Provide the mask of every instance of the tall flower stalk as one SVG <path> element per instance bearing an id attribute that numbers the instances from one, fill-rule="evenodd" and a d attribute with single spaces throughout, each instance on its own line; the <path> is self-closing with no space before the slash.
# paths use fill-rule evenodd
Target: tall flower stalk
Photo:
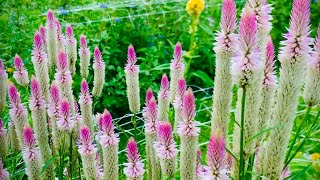
<path id="1" fill-rule="evenodd" d="M 82 123 L 80 124 L 84 124 L 87 128 L 88 127 L 92 135 L 94 132 L 93 116 L 92 99 L 89 91 L 89 87 L 87 82 L 84 78 L 81 83 L 81 91 L 79 103 L 82 114 Z"/>
<path id="2" fill-rule="evenodd" d="M 74 75 L 76 70 L 75 63 L 76 65 L 77 55 L 77 42 L 75 38 L 74 37 L 73 30 L 71 26 L 72 25 L 67 25 L 66 28 L 66 42 L 65 40 L 66 51 L 68 58 L 69 70 L 71 71 L 72 75 Z"/>
<path id="3" fill-rule="evenodd" d="M 158 97 L 158 117 L 159 121 L 164 121 L 168 120 L 169 108 L 169 81 L 167 76 L 165 75 L 167 74 L 163 74 L 161 81 L 160 92 L 159 90 Z"/>
<path id="4" fill-rule="evenodd" d="M 280 48 L 279 58 L 281 65 L 279 83 L 276 94 L 276 100 L 274 110 L 271 122 L 271 127 L 280 126 L 280 127 L 272 130 L 268 140 L 264 148 L 266 149 L 265 154 L 264 162 L 262 166 L 262 175 L 273 180 L 279 178 L 283 168 L 284 159 L 290 136 L 290 134 L 297 110 L 298 100 L 300 90 L 303 84 L 302 80 L 305 76 L 306 72 L 307 62 L 310 57 L 311 50 L 310 45 L 313 41 L 309 37 L 310 29 L 309 25 L 310 19 L 310 0 L 294 0 L 291 15 L 290 27 L 288 32 L 285 36 L 285 40 L 281 42 L 284 46 Z"/>
<path id="5" fill-rule="evenodd" d="M 175 46 L 174 51 L 174 55 L 170 65 L 170 79 L 171 77 L 170 86 L 170 102 L 173 103 L 175 99 L 178 86 L 178 79 L 183 78 L 184 74 L 184 70 L 185 66 L 184 65 L 182 55 L 182 48 L 180 43 L 178 42 Z"/>
<path id="6" fill-rule="evenodd" d="M 61 29 L 61 25 L 59 21 L 57 19 L 55 20 L 57 32 L 57 41 L 58 47 L 57 45 L 58 50 L 57 52 L 63 51 L 64 53 L 66 50 L 65 46 L 66 44 L 65 37 L 62 33 Z"/>
<path id="7" fill-rule="evenodd" d="M 14 59 L 14 65 L 16 70 L 13 75 L 13 76 L 18 84 L 24 86 L 26 86 L 29 82 L 28 73 L 26 69 L 24 68 L 24 64 L 21 58 L 19 57 L 21 56 L 16 55 Z"/>
<path id="8" fill-rule="evenodd" d="M 141 162 L 140 155 L 138 151 L 137 142 L 136 144 L 135 140 L 131 137 L 128 142 L 127 147 L 127 158 L 128 162 L 126 164 L 125 162 L 124 174 L 126 175 L 127 179 L 128 180 L 143 180 L 144 169 L 143 168 L 143 163 Z"/>
<path id="9" fill-rule="evenodd" d="M 0 159 L 4 159 L 8 154 L 8 145 L 7 136 L 7 132 L 4 126 L 2 119 L 0 117 L 0 145 L 1 143 L 0 152 Z"/>
<path id="10" fill-rule="evenodd" d="M 181 77 L 178 81 L 178 84 L 175 99 L 173 106 L 174 105 L 175 116 L 174 121 L 174 131 L 176 134 L 179 123 L 183 120 L 182 114 L 183 104 L 183 97 L 185 93 L 187 88 L 186 81 L 182 78 Z"/>
<path id="11" fill-rule="evenodd" d="M 52 126 L 52 134 L 53 144 L 56 151 L 60 148 L 59 145 L 60 145 L 59 140 L 61 135 L 59 131 L 57 126 L 57 122 L 59 115 L 59 107 L 61 99 L 60 95 L 60 91 L 58 87 L 55 83 L 53 83 L 50 88 L 50 95 L 48 111 L 48 116 L 50 119 Z"/>
<path id="12" fill-rule="evenodd" d="M 1 59 L 0 60 L 0 112 L 2 112 L 4 108 L 6 103 L 7 91 L 7 86 L 8 74 L 7 74 L 3 63 Z"/>
<path id="13" fill-rule="evenodd" d="M 102 56 L 101 52 L 98 47 L 95 47 L 94 52 L 94 64 L 93 62 L 94 75 L 93 88 L 92 93 L 94 97 L 99 97 L 101 94 L 103 89 L 105 78 L 105 64 L 102 58 Z"/>
<path id="14" fill-rule="evenodd" d="M 180 158 L 180 174 L 181 180 L 184 180 L 195 179 L 196 171 L 196 164 L 198 144 L 199 128 L 197 127 L 198 123 L 194 120 L 196 112 L 195 101 L 191 88 L 189 88 L 185 93 L 183 99 L 183 110 L 182 112 L 183 116 L 183 121 L 179 124 L 178 131 L 181 140 L 180 151 L 181 149 Z"/>
<path id="15" fill-rule="evenodd" d="M 8 139 L 7 139 L 9 146 L 13 152 L 14 153 L 19 153 L 17 152 L 21 149 L 20 148 L 19 142 L 17 138 L 17 134 L 15 128 L 15 126 L 13 120 L 10 120 L 8 124 L 9 127 L 7 132 L 8 136 Z"/>
<path id="16" fill-rule="evenodd" d="M 220 24 L 221 30 L 217 33 L 216 37 L 216 41 L 214 45 L 214 50 L 216 54 L 216 65 L 214 85 L 213 98 L 213 102 L 211 120 L 211 133 L 214 133 L 216 129 L 221 129 L 223 135 L 226 141 L 228 141 L 228 133 L 229 115 L 230 107 L 232 99 L 232 78 L 230 70 L 231 64 L 231 60 L 235 53 L 234 48 L 236 47 L 237 39 L 236 35 L 234 32 L 236 28 L 236 8 L 234 0 L 223 0 L 222 5 L 222 16 Z"/>
<path id="17" fill-rule="evenodd" d="M 116 180 L 119 178 L 118 175 L 119 168 L 118 167 L 118 145 L 119 141 L 118 134 L 116 134 L 115 135 L 114 128 L 112 121 L 112 117 L 109 111 L 105 110 L 103 114 L 99 116 L 98 122 L 99 132 L 98 130 L 97 137 L 99 142 L 102 148 L 103 159 L 103 163 L 104 179 L 112 180 Z"/>
<path id="18" fill-rule="evenodd" d="M 133 46 L 131 44 L 128 48 L 127 63 L 125 67 L 126 80 L 127 90 L 127 95 L 129 106 L 129 108 L 132 113 L 136 113 L 140 111 L 140 97 L 139 78 L 139 67 L 140 66 L 136 65 L 137 60 L 135 51 Z"/>
<path id="19" fill-rule="evenodd" d="M 31 112 L 33 123 L 33 127 L 34 127 L 37 145 L 39 146 L 41 154 L 41 159 L 43 164 L 45 164 L 51 159 L 52 153 L 52 152 L 49 145 L 49 137 L 47 120 L 46 115 L 46 107 L 44 98 L 41 89 L 40 84 L 38 80 L 34 78 L 32 78 L 30 84 L 31 92 L 31 96 L 29 105 Z M 45 177 L 49 179 L 54 179 L 54 167 L 52 163 L 47 167 L 47 168 L 45 172 L 44 173 Z"/>
<path id="20" fill-rule="evenodd" d="M 87 41 L 84 35 L 81 35 L 80 38 L 80 46 L 79 50 L 80 64 L 80 73 L 83 78 L 87 78 L 89 72 L 88 67 L 89 69 L 90 59 L 90 51 L 87 44 Z"/>
<path id="21" fill-rule="evenodd" d="M 46 41 L 48 57 L 48 68 L 50 69 L 56 65 L 57 63 L 58 44 L 57 39 L 57 32 L 56 19 L 54 15 L 53 11 L 49 10 L 47 14 L 46 31 L 47 29 L 46 36 Z"/>

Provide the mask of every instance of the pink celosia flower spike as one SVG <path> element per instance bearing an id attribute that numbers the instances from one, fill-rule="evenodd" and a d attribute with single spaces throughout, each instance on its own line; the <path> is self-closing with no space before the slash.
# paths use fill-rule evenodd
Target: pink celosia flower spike
<path id="1" fill-rule="evenodd" d="M 72 25 L 67 25 L 66 28 L 66 52 L 67 52 L 69 68 L 72 74 L 73 75 L 74 75 L 76 70 L 75 66 L 77 58 L 77 51 L 76 47 L 77 43 L 75 38 L 74 37 L 73 30 L 71 26 Z"/>
<path id="2" fill-rule="evenodd" d="M 184 69 L 185 67 L 183 63 L 182 52 L 182 48 L 180 43 L 178 42 L 175 47 L 174 50 L 174 57 L 170 65 L 170 79 L 171 77 L 170 86 L 170 102 L 173 102 L 175 99 L 178 84 L 178 80 L 179 78 L 183 78 L 184 73 Z"/>
<path id="3" fill-rule="evenodd" d="M 59 116 L 57 122 L 57 126 L 60 130 L 69 134 L 72 130 L 74 126 L 74 121 L 71 115 L 71 110 L 70 103 L 65 99 L 64 99 L 60 102 L 59 111 Z"/>
<path id="4" fill-rule="evenodd" d="M 183 119 L 182 120 L 182 115 L 183 97 L 185 93 L 187 87 L 186 82 L 183 78 L 179 78 L 181 79 L 178 79 L 178 84 L 175 99 L 173 106 L 174 105 L 175 114 L 174 125 L 174 130 L 175 134 L 177 132 L 177 128 L 179 124 Z"/>
<path id="5" fill-rule="evenodd" d="M 159 90 L 158 97 L 158 117 L 159 121 L 163 121 L 168 120 L 169 106 L 169 80 L 166 74 L 163 74 L 161 81 L 160 92 Z"/>
<path id="6" fill-rule="evenodd" d="M 96 157 L 97 149 L 91 137 L 90 130 L 85 126 L 84 126 L 80 128 L 80 135 L 78 145 L 78 150 L 81 156 L 81 157 L 83 164 L 83 168 L 86 179 L 97 179 L 97 175 L 96 166 L 97 162 L 96 161 Z"/>
<path id="7" fill-rule="evenodd" d="M 6 130 L 3 124 L 2 118 L 0 118 L 0 145 L 1 143 L 0 152 L 0 157 L 1 157 L 0 159 L 4 159 L 8 154 L 8 149 L 7 134 Z"/>
<path id="8" fill-rule="evenodd" d="M 80 64 L 80 73 L 83 78 L 87 78 L 89 72 L 88 69 L 90 62 L 90 51 L 87 45 L 87 41 L 85 36 L 83 35 L 81 35 L 80 38 L 80 46 L 79 50 Z"/>
<path id="9" fill-rule="evenodd" d="M 6 104 L 7 89 L 7 85 L 8 75 L 6 72 L 4 65 L 1 59 L 0 60 L 0 111 L 1 113 L 4 108 Z"/>
<path id="10" fill-rule="evenodd" d="M 22 149 L 23 145 L 23 129 L 28 120 L 27 110 L 26 108 L 21 102 L 20 96 L 17 89 L 14 85 L 10 83 L 9 86 L 8 92 L 10 103 L 10 118 L 13 120 L 18 141 L 19 141 L 20 149 Z"/>
<path id="11" fill-rule="evenodd" d="M 147 105 L 150 101 L 153 97 L 154 99 L 154 95 L 152 90 L 151 87 L 149 87 L 146 93 L 146 102 L 145 103 L 147 107 Z"/>
<path id="12" fill-rule="evenodd" d="M 87 126 L 90 130 L 91 133 L 93 134 L 94 131 L 93 116 L 92 110 L 93 112 L 92 105 L 92 99 L 89 91 L 89 87 L 87 82 L 84 78 L 81 83 L 81 91 L 79 103 L 82 114 L 82 120 L 81 124 L 83 124 Z"/>
<path id="13" fill-rule="evenodd" d="M 138 150 L 137 144 L 133 138 L 131 137 L 128 142 L 127 147 L 127 157 L 128 163 L 125 164 L 124 173 L 127 177 L 128 180 L 142 180 L 143 178 L 144 171 L 143 167 L 143 163 L 141 161 L 140 156 Z"/>
<path id="14" fill-rule="evenodd" d="M 175 143 L 172 136 L 172 128 L 170 123 L 168 122 L 161 122 L 158 128 L 158 140 L 154 143 L 154 147 L 160 160 L 162 172 L 165 175 L 170 179 L 172 179 L 173 178 L 176 171 L 177 165 L 177 157 L 178 151 Z"/>
<path id="15" fill-rule="evenodd" d="M 105 64 L 102 58 L 102 56 L 101 52 L 98 47 L 95 47 L 94 52 L 94 64 L 93 62 L 94 76 L 93 88 L 92 92 L 93 96 L 98 97 L 101 95 L 103 88 L 105 80 Z"/>
<path id="16" fill-rule="evenodd" d="M 221 129 L 224 137 L 227 137 L 230 107 L 232 99 L 232 78 L 230 69 L 232 60 L 232 58 L 235 54 L 235 50 L 237 41 L 237 37 L 235 33 L 236 23 L 236 8 L 234 0 L 222 0 L 222 14 L 220 24 L 221 29 L 216 35 L 215 39 L 214 50 L 216 54 L 216 61 L 215 82 L 214 80 L 215 87 L 213 91 L 213 101 L 211 119 L 211 132 L 213 133 L 217 128 Z"/>
<path id="17" fill-rule="evenodd" d="M 18 84 L 24 86 L 26 86 L 29 82 L 28 73 L 26 69 L 25 70 L 24 65 L 22 60 L 17 54 L 14 59 L 14 65 L 16 70 L 13 75 L 13 76 Z"/>
<path id="18" fill-rule="evenodd" d="M 3 164 L 1 159 L 0 162 L 0 179 L 5 180 L 10 180 L 9 172 L 5 169 L 3 169 Z"/>
<path id="19" fill-rule="evenodd" d="M 285 36 L 285 40 L 280 43 L 285 46 L 280 48 L 279 59 L 281 63 L 280 75 L 278 87 L 276 93 L 276 100 L 274 105 L 270 127 L 281 126 L 281 128 L 277 128 L 270 131 L 270 135 L 266 144 L 265 145 L 265 156 L 262 167 L 262 176 L 271 179 L 278 179 L 282 171 L 285 155 L 288 145 L 291 131 L 297 110 L 297 107 L 299 98 L 300 90 L 303 85 L 306 72 L 307 63 L 310 59 L 311 48 L 312 40 L 309 36 L 310 32 L 310 28 L 309 24 L 310 20 L 310 0 L 294 0 L 291 15 L 290 27 L 287 34 Z"/>
<path id="20" fill-rule="evenodd" d="M 32 54 L 32 61 L 34 66 L 35 74 L 35 75 L 38 79 L 41 85 L 41 89 L 44 95 L 46 102 L 48 102 L 49 98 L 49 79 L 48 64 L 47 55 L 44 51 L 44 43 L 42 39 L 41 34 L 38 32 L 36 32 L 34 38 L 34 46 Z"/>
<path id="21" fill-rule="evenodd" d="M 107 179 L 114 180 L 118 179 L 118 145 L 119 141 L 118 134 L 115 134 L 114 130 L 114 126 L 112 122 L 112 117 L 109 111 L 105 110 L 103 114 L 99 116 L 98 117 L 98 124 L 99 130 L 97 134 L 97 137 L 100 144 L 102 148 L 104 169 L 104 179 Z"/>
<path id="22" fill-rule="evenodd" d="M 45 50 L 46 48 L 46 44 L 47 46 L 46 42 L 47 38 L 46 30 L 44 26 L 40 25 L 39 30 L 41 36 L 44 44 Z"/>
<path id="23" fill-rule="evenodd" d="M 183 121 L 179 124 L 178 131 L 181 140 L 181 144 L 180 165 L 180 173 L 181 179 L 196 179 L 196 163 L 198 144 L 199 128 L 197 127 L 198 123 L 194 121 L 195 115 L 195 108 L 196 110 L 194 96 L 191 88 L 189 88 L 185 93 L 183 97 L 182 115 Z"/>
<path id="24" fill-rule="evenodd" d="M 139 66 L 135 64 L 137 63 L 136 54 L 134 48 L 131 44 L 128 48 L 127 63 L 125 67 L 126 80 L 127 90 L 127 95 L 129 106 L 129 108 L 132 113 L 136 113 L 140 111 L 140 97 L 139 78 Z"/>
<path id="25" fill-rule="evenodd" d="M 24 143 L 23 150 L 22 152 L 24 161 L 26 164 L 26 173 L 28 177 L 28 179 L 33 180 L 40 179 L 38 178 L 42 179 L 41 170 L 42 165 L 41 162 L 40 156 L 41 156 L 39 149 L 36 146 L 36 140 L 30 127 L 26 126 L 23 131 L 23 137 Z"/>
<path id="26" fill-rule="evenodd" d="M 218 179 L 225 180 L 229 179 L 227 175 L 226 159 L 226 155 L 225 144 L 223 136 L 219 133 L 213 134 L 209 142 L 208 148 L 207 155 L 208 166 L 206 168 L 206 172 L 204 176 L 204 179 Z"/>
<path id="27" fill-rule="evenodd" d="M 49 145 L 49 139 L 48 126 L 46 112 L 46 107 L 44 97 L 43 97 L 39 81 L 35 78 L 33 76 L 30 83 L 31 95 L 29 106 L 29 109 L 30 107 L 32 117 L 34 130 L 37 142 L 38 147 L 39 146 L 41 154 L 41 159 L 44 164 L 49 161 L 52 156 L 52 152 Z M 53 164 L 50 164 L 44 173 L 47 178 L 48 176 L 48 179 L 54 179 L 54 171 L 53 173 L 54 168 Z"/>
<path id="28" fill-rule="evenodd" d="M 58 37 L 57 32 L 56 17 L 55 19 L 53 11 L 49 10 L 47 14 L 46 31 L 47 37 L 46 35 L 46 39 L 48 58 L 48 68 L 51 69 L 51 67 L 56 65 L 57 63 L 58 44 L 57 37 Z"/>
<path id="29" fill-rule="evenodd" d="M 65 46 L 67 42 L 66 41 L 65 36 L 62 34 L 60 22 L 59 23 L 58 19 L 55 19 L 55 21 L 57 32 L 57 48 L 58 52 L 62 51 L 65 52 L 66 50 Z"/>
<path id="30" fill-rule="evenodd" d="M 60 134 L 57 126 L 57 122 L 59 115 L 59 107 L 61 99 L 60 96 L 60 91 L 58 87 L 55 83 L 53 83 L 50 88 L 50 97 L 48 111 L 48 115 L 51 121 L 53 130 L 52 129 L 52 134 L 53 142 L 56 152 L 59 148 L 59 144 L 60 146 L 59 140 L 61 137 L 61 132 Z"/>

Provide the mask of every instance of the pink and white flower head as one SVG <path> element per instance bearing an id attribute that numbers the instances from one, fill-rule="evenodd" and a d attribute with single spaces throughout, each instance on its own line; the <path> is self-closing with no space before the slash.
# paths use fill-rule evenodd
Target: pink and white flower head
<path id="1" fill-rule="evenodd" d="M 142 177 L 144 173 L 143 164 L 141 161 L 140 156 L 138 150 L 137 144 L 133 138 L 131 137 L 128 142 L 127 147 L 127 157 L 128 163 L 125 164 L 124 172 L 127 177 L 130 178 L 140 178 Z"/>
<path id="2" fill-rule="evenodd" d="M 287 179 L 290 175 L 290 171 L 289 166 L 286 166 L 284 170 L 282 172 L 279 178 L 279 180 L 283 180 Z"/>
<path id="3" fill-rule="evenodd" d="M 223 0 L 222 3 L 222 13 L 220 25 L 221 31 L 217 33 L 215 47 L 215 51 L 234 51 L 234 47 L 238 37 L 237 36 L 234 32 L 236 28 L 236 8 L 234 0 Z"/>
<path id="4" fill-rule="evenodd" d="M 164 121 L 168 119 L 169 103 L 169 94 L 170 96 L 169 87 L 169 81 L 167 76 L 165 75 L 167 74 L 163 74 L 161 81 L 160 91 L 158 93 L 158 117 L 159 121 Z"/>
<path id="5" fill-rule="evenodd" d="M 68 62 L 70 71 L 74 74 L 76 69 L 75 70 L 75 65 L 77 58 L 76 42 L 76 38 L 75 40 L 73 30 L 71 26 L 72 25 L 67 25 L 66 28 L 66 49 L 68 56 Z"/>
<path id="6" fill-rule="evenodd" d="M 264 73 L 263 85 L 266 87 L 274 87 L 276 84 L 276 78 L 274 70 L 274 66 L 275 62 L 274 63 L 275 53 L 274 46 L 272 42 L 271 37 L 269 37 L 267 42 L 266 51 L 266 57 Z"/>
<path id="7" fill-rule="evenodd" d="M 196 108 L 195 103 L 195 99 L 191 88 L 189 88 L 185 93 L 183 99 L 182 115 L 183 121 L 181 121 L 178 128 L 178 132 L 180 136 L 198 136 L 199 130 L 198 126 L 197 128 L 198 123 L 194 121 L 195 116 L 196 112 L 195 113 Z"/>
<path id="8" fill-rule="evenodd" d="M 271 11 L 272 9 L 270 5 L 268 4 L 267 4 L 266 0 L 249 0 L 248 3 L 250 7 L 251 8 L 252 8 L 256 16 L 258 27 L 258 32 L 261 32 L 258 34 L 264 35 L 268 35 L 271 29 L 272 29 L 272 25 L 271 20 L 272 20 Z"/>
<path id="9" fill-rule="evenodd" d="M 81 83 L 81 93 L 79 99 L 80 97 L 80 103 L 83 104 L 92 104 L 92 100 L 89 90 L 89 86 L 86 80 L 84 78 Z"/>
<path id="10" fill-rule="evenodd" d="M 45 45 L 46 43 L 46 37 L 47 39 L 46 34 L 46 30 L 44 26 L 43 28 L 42 24 L 39 28 L 39 31 L 41 36 L 44 43 Z"/>
<path id="11" fill-rule="evenodd" d="M 97 97 L 101 95 L 104 83 L 105 77 L 105 64 L 102 58 L 102 56 L 101 52 L 98 47 L 95 47 L 94 52 L 94 61 L 93 65 L 94 73 L 94 85 L 93 90 L 92 92 L 93 96 Z"/>
<path id="12" fill-rule="evenodd" d="M 90 62 L 90 51 L 87 44 L 87 41 L 84 35 L 81 35 L 80 38 L 80 46 L 79 50 L 80 64 L 80 70 L 81 76 L 85 78 L 87 77 L 89 72 L 88 73 L 88 69 Z"/>
<path id="13" fill-rule="evenodd" d="M 19 94 L 17 89 L 16 86 L 13 85 L 15 84 L 9 83 L 9 86 L 8 93 L 11 106 L 11 108 L 15 108 L 19 106 L 21 103 L 20 94 Z"/>
<path id="14" fill-rule="evenodd" d="M 158 96 L 159 100 L 162 99 L 168 99 L 169 97 L 169 80 L 166 74 L 163 74 L 161 81 L 160 91 Z"/>
<path id="15" fill-rule="evenodd" d="M 59 115 L 59 107 L 61 99 L 60 96 L 60 91 L 58 87 L 54 82 L 51 86 L 49 92 L 50 90 L 50 96 L 48 113 L 49 117 L 53 117 L 57 118 Z"/>
<path id="16" fill-rule="evenodd" d="M 14 59 L 14 65 L 16 70 L 13 75 L 13 76 L 19 85 L 25 86 L 26 85 L 29 83 L 28 73 L 26 69 L 25 70 L 24 65 L 22 59 L 18 56 L 20 55 L 16 55 Z"/>
<path id="17" fill-rule="evenodd" d="M 176 93 L 176 97 L 174 103 L 174 107 L 177 108 L 182 108 L 183 97 L 185 93 L 187 88 L 186 81 L 182 78 L 181 77 L 178 81 L 178 84 Z"/>
<path id="18" fill-rule="evenodd" d="M 131 45 L 129 45 L 128 50 L 127 59 L 126 70 L 129 71 L 135 72 L 139 69 L 136 68 L 139 67 L 135 65 L 137 61 L 135 50 L 133 46 Z"/>
<path id="19" fill-rule="evenodd" d="M 72 80 L 71 73 L 68 67 L 68 63 L 67 56 L 64 52 L 60 52 L 58 55 L 57 73 L 55 75 L 56 80 L 61 84 L 70 84 Z"/>
<path id="20" fill-rule="evenodd" d="M 0 179 L 5 180 L 9 180 L 10 179 L 9 174 L 9 172 L 5 169 L 3 169 L 3 164 L 1 159 L 0 162 Z"/>
<path id="21" fill-rule="evenodd" d="M 33 53 L 32 51 L 33 57 L 34 55 L 33 61 L 38 61 L 40 62 L 46 60 L 47 57 L 43 50 L 44 50 L 44 42 L 40 33 L 38 32 L 36 32 L 34 36 L 34 42 Z"/>
<path id="22" fill-rule="evenodd" d="M 158 131 L 157 135 L 158 139 L 154 144 L 154 147 L 156 151 L 158 156 L 162 159 L 166 159 L 168 160 L 176 157 L 178 152 L 177 148 L 172 136 L 172 128 L 170 123 L 166 121 L 167 122 L 162 122 L 159 124 Z"/>
<path id="23" fill-rule="evenodd" d="M 157 107 L 157 103 L 154 97 L 152 97 L 149 101 L 144 110 L 144 116 L 146 121 L 145 124 L 145 129 L 146 133 L 153 134 L 155 134 L 157 131 L 158 123 L 157 114 L 158 112 Z"/>
<path id="24" fill-rule="evenodd" d="M 199 179 L 201 179 L 203 176 L 206 170 L 205 169 L 201 163 L 202 154 L 200 149 L 198 149 L 197 152 L 196 167 L 196 177 Z"/>
<path id="25" fill-rule="evenodd" d="M 146 100 L 145 105 L 147 106 L 151 99 L 154 98 L 155 98 L 152 90 L 151 87 L 149 87 L 146 93 Z"/>
<path id="26" fill-rule="evenodd" d="M 58 47 L 60 51 L 63 50 L 65 41 L 64 35 L 62 33 L 61 29 L 61 25 L 58 19 L 55 19 L 55 23 L 57 28 L 57 33 Z"/>
<path id="27" fill-rule="evenodd" d="M 233 58 L 232 71 L 235 83 L 236 82 L 241 86 L 246 85 L 248 80 L 253 78 L 252 74 L 261 68 L 262 66 L 259 56 L 258 46 L 257 41 L 257 23 L 255 14 L 248 7 L 248 5 L 246 5 L 243 12 L 239 27 L 239 43 L 236 56 Z"/>
<path id="28" fill-rule="evenodd" d="M 47 15 L 47 28 L 53 29 L 53 27 L 54 29 L 56 24 L 55 23 L 55 19 L 56 19 L 54 15 L 54 12 L 52 10 L 48 10 Z"/>
<path id="29" fill-rule="evenodd" d="M 78 150 L 81 155 L 89 155 L 93 154 L 97 152 L 97 149 L 91 137 L 90 130 L 85 126 L 84 126 L 80 128 L 80 135 L 78 143 Z"/>
<path id="30" fill-rule="evenodd" d="M 32 77 L 30 84 L 31 93 L 30 104 L 30 110 L 33 111 L 39 110 L 41 109 L 45 109 L 45 102 L 41 89 L 39 81 L 34 77 Z"/>
<path id="31" fill-rule="evenodd" d="M 102 147 L 106 147 L 113 146 L 117 145 L 119 141 L 118 136 L 118 134 L 115 134 L 113 122 L 112 124 L 112 117 L 109 111 L 107 110 L 105 110 L 103 114 L 100 115 L 98 119 L 98 123 L 99 131 L 98 130 L 97 136 Z"/>
<path id="32" fill-rule="evenodd" d="M 40 151 L 39 150 L 36 146 L 36 141 L 32 130 L 29 126 L 25 126 L 23 130 L 24 145 L 23 152 L 23 156 L 25 160 L 31 161 L 36 160 L 38 159 L 40 155 Z"/>
<path id="33" fill-rule="evenodd" d="M 59 111 L 59 116 L 57 122 L 57 126 L 60 130 L 64 131 L 71 132 L 75 124 L 74 125 L 74 121 L 71 116 L 71 110 L 69 102 L 65 99 L 64 99 L 60 102 Z"/>

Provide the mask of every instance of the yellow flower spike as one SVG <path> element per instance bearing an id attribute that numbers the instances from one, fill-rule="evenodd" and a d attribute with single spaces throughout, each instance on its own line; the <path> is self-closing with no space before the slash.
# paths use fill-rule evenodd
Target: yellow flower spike
<path id="1" fill-rule="evenodd" d="M 203 0 L 189 0 L 186 6 L 186 10 L 189 15 L 192 16 L 198 17 L 201 14 L 204 9 L 205 5 L 205 1 Z"/>
<path id="2" fill-rule="evenodd" d="M 7 72 L 10 73 L 14 72 L 13 71 L 13 68 L 9 67 L 8 69 L 7 67 Z"/>

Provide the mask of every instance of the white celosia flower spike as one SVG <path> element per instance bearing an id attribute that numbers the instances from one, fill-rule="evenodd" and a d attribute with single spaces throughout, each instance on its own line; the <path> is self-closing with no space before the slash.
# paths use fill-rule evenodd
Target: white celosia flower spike
<path id="1" fill-rule="evenodd" d="M 68 60 L 69 68 L 73 76 L 75 73 L 76 69 L 75 65 L 77 60 L 77 42 L 75 38 L 74 37 L 73 30 L 71 26 L 72 25 L 67 25 L 66 28 L 66 38 L 65 42 L 66 50 L 68 58 Z"/>
<path id="2" fill-rule="evenodd" d="M 13 76 L 18 84 L 24 86 L 26 86 L 29 82 L 28 73 L 26 69 L 24 68 L 24 64 L 21 58 L 17 55 L 16 55 L 14 59 L 14 65 L 16 70 L 13 75 Z"/>
<path id="3" fill-rule="evenodd" d="M 1 113 L 4 108 L 6 104 L 7 90 L 7 86 L 8 74 L 7 74 L 3 63 L 1 59 L 0 60 L 0 111 Z"/>
<path id="4" fill-rule="evenodd" d="M 80 73 L 83 78 L 87 78 L 89 72 L 88 67 L 89 69 L 90 59 L 90 51 L 88 47 L 86 37 L 83 35 L 81 35 L 80 38 L 80 46 L 79 50 L 80 64 Z"/>
<path id="5" fill-rule="evenodd" d="M 103 88 L 105 80 L 105 64 L 102 58 L 102 56 L 101 52 L 98 47 L 95 47 L 94 52 L 94 61 L 93 65 L 94 73 L 94 78 L 92 94 L 93 96 L 98 97 L 101 95 Z"/>
<path id="6" fill-rule="evenodd" d="M 163 75 L 161 81 L 160 92 L 159 90 L 158 97 L 158 120 L 160 121 L 164 121 L 168 120 L 169 108 L 169 80 L 165 73 Z"/>

